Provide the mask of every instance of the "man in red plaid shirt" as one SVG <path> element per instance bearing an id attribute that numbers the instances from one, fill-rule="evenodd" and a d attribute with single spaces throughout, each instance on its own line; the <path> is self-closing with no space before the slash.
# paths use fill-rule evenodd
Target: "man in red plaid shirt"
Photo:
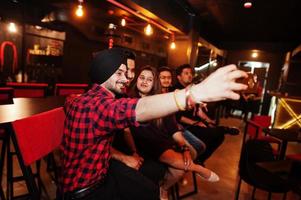
<path id="1" fill-rule="evenodd" d="M 188 108 L 187 99 L 194 103 L 216 101 L 227 98 L 234 99 L 238 99 L 239 95 L 236 91 L 244 90 L 248 86 L 235 82 L 236 78 L 248 77 L 245 72 L 237 70 L 235 65 L 229 65 L 218 70 L 210 76 L 203 82 L 188 88 L 174 92 L 137 99 L 124 98 L 116 99 L 115 94 L 121 94 L 125 91 L 128 78 L 132 76 L 132 72 L 128 69 L 135 64 L 130 51 L 120 48 L 111 48 L 113 49 L 104 50 L 96 54 L 92 62 L 91 71 L 91 80 L 93 84 L 92 88 L 84 94 L 71 100 L 66 103 L 66 117 L 63 140 L 61 147 L 63 154 L 63 175 L 62 188 L 65 199 L 103 199 L 107 200 L 116 199 L 126 199 L 130 200 L 141 199 L 159 199 L 159 194 L 158 187 L 149 180 L 133 169 L 116 160 L 111 159 L 110 149 L 114 133 L 118 130 L 131 126 L 137 126 L 152 119 L 158 118 Z"/>

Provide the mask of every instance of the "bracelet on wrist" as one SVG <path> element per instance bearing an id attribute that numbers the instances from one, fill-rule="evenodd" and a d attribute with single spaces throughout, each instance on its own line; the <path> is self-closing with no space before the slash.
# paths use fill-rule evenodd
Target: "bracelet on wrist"
<path id="1" fill-rule="evenodd" d="M 177 98 L 177 91 L 176 89 L 173 93 L 174 100 L 178 109 L 181 111 L 185 111 L 185 108 L 182 107 L 179 102 Z"/>

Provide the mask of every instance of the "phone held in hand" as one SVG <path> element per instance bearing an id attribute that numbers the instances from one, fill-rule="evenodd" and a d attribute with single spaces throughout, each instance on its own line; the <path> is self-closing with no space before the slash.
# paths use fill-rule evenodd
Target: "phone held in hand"
<path id="1" fill-rule="evenodd" d="M 242 93 L 257 93 L 258 83 L 253 73 L 248 72 L 248 76 L 247 78 L 243 78 L 237 79 L 237 81 L 236 82 L 244 84 L 248 86 L 248 88 Z"/>

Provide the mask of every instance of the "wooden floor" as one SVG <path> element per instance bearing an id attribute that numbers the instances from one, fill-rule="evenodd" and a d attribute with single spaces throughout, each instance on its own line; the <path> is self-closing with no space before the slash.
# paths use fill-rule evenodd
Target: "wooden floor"
<path id="1" fill-rule="evenodd" d="M 225 141 L 222 145 L 206 163 L 205 162 L 206 167 L 212 170 L 217 173 L 220 177 L 220 181 L 216 183 L 210 183 L 200 179 L 201 178 L 197 178 L 198 182 L 198 193 L 184 199 L 189 200 L 230 200 L 234 199 L 234 195 L 236 190 L 237 178 L 238 164 L 240 153 L 241 144 L 242 138 L 242 134 L 236 136 L 226 135 Z M 56 188 L 54 183 L 51 180 L 48 174 L 44 174 L 42 178 L 46 186 L 48 194 L 51 200 L 55 198 L 55 192 Z M 234 126 L 238 127 L 243 131 L 243 124 L 240 119 L 233 118 L 221 119 L 221 124 L 230 126 Z M 247 200 L 251 199 L 252 186 L 251 187 L 244 183 L 242 185 L 239 200 Z M 181 186 L 180 191 L 182 193 L 191 190 L 192 188 L 191 174 L 186 174 L 189 184 L 185 186 Z M 26 189 L 25 183 L 17 183 L 14 188 L 15 194 L 20 194 L 27 190 Z M 301 152 L 301 148 L 298 144 L 290 143 L 288 148 L 288 152 Z M 263 191 L 257 190 L 256 193 L 256 200 L 263 200 L 267 199 L 267 193 Z M 300 198 L 298 196 L 290 192 L 287 197 L 287 200 L 296 200 Z M 2 185 L 5 191 L 6 188 L 6 170 L 4 170 L 4 175 Z M 272 199 L 275 200 L 282 199 L 282 194 L 273 194 Z"/>

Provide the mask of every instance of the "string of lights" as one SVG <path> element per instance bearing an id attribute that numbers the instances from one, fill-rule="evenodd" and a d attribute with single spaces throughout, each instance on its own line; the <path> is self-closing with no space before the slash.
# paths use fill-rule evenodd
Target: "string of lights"
<path id="1" fill-rule="evenodd" d="M 124 10 L 136 16 L 145 21 L 146 21 L 146 25 L 143 30 L 145 35 L 149 37 L 153 35 L 154 31 L 153 25 L 159 28 L 170 35 L 169 40 L 170 38 L 170 44 L 169 46 L 171 50 L 177 49 L 176 48 L 175 37 L 175 33 L 171 31 L 167 28 L 155 21 L 145 16 L 140 13 L 133 10 L 120 3 L 113 0 L 107 0 L 107 1 Z M 74 13 L 76 17 L 81 18 L 85 15 L 84 1 L 85 0 L 77 0 L 78 2 L 77 6 Z M 122 18 L 120 22 L 121 27 L 125 27 L 127 26 L 127 22 L 126 18 Z M 110 38 L 109 41 L 109 48 L 112 48 L 113 44 L 112 38 Z M 14 30 L 12 26 L 12 31 Z"/>

